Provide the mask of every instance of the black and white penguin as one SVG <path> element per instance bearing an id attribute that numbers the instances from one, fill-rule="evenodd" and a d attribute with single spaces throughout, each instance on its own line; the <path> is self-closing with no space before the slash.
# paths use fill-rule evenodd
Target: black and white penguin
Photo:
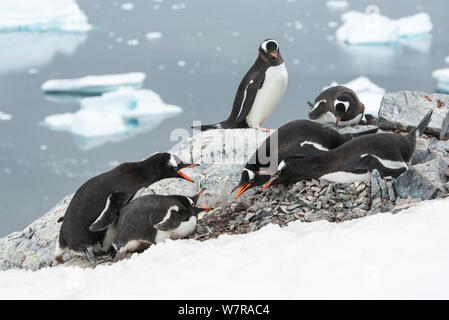
<path id="1" fill-rule="evenodd" d="M 89 230 L 90 225 L 105 211 L 111 210 L 118 211 L 132 199 L 138 190 L 164 178 L 180 178 L 193 181 L 180 170 L 198 165 L 184 163 L 180 158 L 173 154 L 167 153 L 158 153 L 142 161 L 124 163 L 109 171 L 94 177 L 85 182 L 75 193 L 65 213 L 56 245 L 54 261 L 63 263 L 63 254 L 68 250 L 77 253 L 84 254 L 92 266 L 96 265 L 94 251 L 108 251 L 116 234 L 116 228 L 115 224 L 100 232 L 93 232 Z"/>
<path id="2" fill-rule="evenodd" d="M 268 181 L 271 175 L 275 173 L 280 162 L 285 159 L 294 157 L 305 158 L 314 157 L 322 153 L 336 148 L 348 141 L 356 137 L 377 132 L 377 128 L 353 134 L 341 134 L 336 130 L 330 127 L 320 123 L 308 120 L 296 120 L 287 123 L 282 126 L 265 140 L 251 157 L 243 170 L 239 184 L 232 192 L 240 189 L 236 196 L 237 199 L 245 190 L 253 187 L 262 185 Z M 276 147 L 275 152 L 271 152 L 271 144 Z"/>
<path id="3" fill-rule="evenodd" d="M 209 129 L 248 128 L 255 128 L 267 131 L 261 128 L 263 124 L 270 116 L 281 100 L 287 87 L 288 77 L 288 73 L 277 42 L 271 39 L 267 39 L 262 42 L 259 47 L 259 54 L 254 64 L 245 75 L 238 88 L 234 101 L 232 111 L 228 119 L 217 124 L 211 125 L 203 125 L 199 128 L 203 131 Z"/>
<path id="4" fill-rule="evenodd" d="M 178 239 L 186 237 L 194 231 L 196 226 L 198 213 L 204 210 L 210 210 L 211 208 L 197 206 L 198 199 L 204 191 L 203 189 L 200 193 L 192 197 L 176 195 L 148 195 L 137 198 L 129 203 L 118 212 L 115 210 L 105 210 L 89 228 L 91 231 L 98 232 L 106 229 L 113 224 L 117 224 L 117 239 L 113 244 L 117 252 L 114 261 L 118 261 L 124 258 L 128 252 L 133 252 L 145 250 L 151 245 L 169 239 Z M 115 194 L 120 198 L 124 196 Z"/>
<path id="5" fill-rule="evenodd" d="M 382 177 L 391 176 L 395 178 L 404 172 L 408 167 L 408 163 L 412 156 L 415 149 L 416 141 L 417 137 L 421 136 L 431 119 L 432 111 L 431 109 L 415 129 L 412 130 L 406 135 L 391 133 L 380 133 L 361 136 L 346 143 L 335 149 L 323 153 L 317 157 L 309 158 L 293 158 L 282 161 L 279 165 L 277 172 L 264 187 L 264 189 L 273 184 L 285 184 L 292 183 L 303 180 L 318 179 L 324 179 L 331 182 L 342 183 L 350 183 L 356 181 L 369 180 L 372 170 L 377 169 Z"/>
<path id="6" fill-rule="evenodd" d="M 308 102 L 311 109 L 309 113 L 309 119 L 322 123 L 327 123 L 334 124 L 338 126 L 346 126 L 359 124 L 363 118 L 365 107 L 363 103 L 359 99 L 356 93 L 347 87 L 341 86 L 334 86 L 325 90 L 316 98 L 314 103 Z"/>

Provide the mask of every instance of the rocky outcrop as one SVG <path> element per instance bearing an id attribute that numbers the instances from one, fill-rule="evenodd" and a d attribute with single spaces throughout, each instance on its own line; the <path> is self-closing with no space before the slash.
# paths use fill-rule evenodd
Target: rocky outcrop
<path id="1" fill-rule="evenodd" d="M 418 91 L 400 91 L 398 92 L 388 93 L 384 96 L 380 107 L 377 125 L 380 129 L 390 130 L 408 131 L 419 123 L 430 109 L 433 109 L 432 119 L 428 127 L 425 132 L 433 135 L 441 139 L 448 138 L 449 131 L 447 132 L 449 112 L 449 95 L 436 93 L 430 94 Z"/>
<path id="2" fill-rule="evenodd" d="M 248 159 L 269 134 L 251 129 L 234 129 L 232 130 L 214 130 L 198 133 L 191 138 L 185 139 L 171 150 L 185 160 L 201 164 L 201 167 L 186 169 L 186 173 L 194 179 L 195 184 L 179 179 L 165 179 L 139 191 L 136 197 L 148 194 L 176 194 L 193 195 L 203 188 L 208 188 L 198 204 L 211 206 L 215 209 L 205 214 L 191 238 L 202 240 L 213 238 L 225 233 L 230 234 L 252 232 L 270 223 L 285 225 L 294 220 L 310 222 L 324 219 L 335 223 L 387 211 L 396 212 L 406 208 L 423 199 L 447 196 L 449 189 L 448 182 L 449 142 L 425 135 L 417 140 L 416 149 L 408 170 L 395 180 L 381 177 L 375 169 L 370 180 L 351 184 L 335 184 L 316 180 L 299 182 L 293 185 L 273 187 L 263 191 L 259 187 L 248 191 L 236 201 L 230 192 L 240 179 L 241 171 Z M 65 212 L 72 196 L 68 196 L 42 217 L 23 230 L 0 239 L 0 271 L 12 268 L 22 268 L 35 270 L 50 265 L 60 225 L 57 221 Z M 407 129 L 421 120 L 425 113 L 421 113 L 421 104 L 409 100 L 409 106 L 416 106 L 403 114 L 410 121 L 394 126 L 395 130 Z M 65 256 L 66 265 L 89 266 L 88 262 L 82 257 Z M 338 128 L 344 133 L 367 130 L 368 126 Z M 398 93 L 398 99 L 421 98 L 420 93 Z M 112 263 L 109 255 L 99 259 L 99 263 Z"/>

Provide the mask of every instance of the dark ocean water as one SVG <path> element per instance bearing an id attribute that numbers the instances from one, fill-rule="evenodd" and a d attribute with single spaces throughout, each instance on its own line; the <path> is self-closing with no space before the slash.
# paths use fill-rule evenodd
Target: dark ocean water
<path id="1" fill-rule="evenodd" d="M 382 14 L 397 18 L 423 11 L 430 13 L 434 27 L 432 39 L 419 42 L 413 47 L 400 45 L 379 47 L 350 47 L 334 42 L 333 37 L 336 29 L 329 22 L 340 22 L 341 11 L 327 9 L 324 0 L 296 1 L 290 0 L 164 1 L 131 0 L 135 5 L 132 11 L 123 11 L 120 5 L 128 1 L 102 1 L 78 0 L 78 4 L 88 17 L 94 29 L 86 34 L 71 35 L 54 33 L 0 33 L 0 110 L 13 116 L 12 120 L 0 122 L 0 236 L 25 227 L 52 207 L 66 195 L 73 192 L 88 178 L 111 168 L 120 162 L 140 160 L 157 151 L 166 151 L 176 143 L 168 138 L 174 128 L 189 128 L 195 119 L 209 124 L 225 119 L 228 115 L 240 80 L 255 60 L 259 43 L 266 38 L 278 39 L 289 73 L 288 89 L 281 104 L 264 126 L 271 129 L 293 119 L 307 117 L 306 101 L 314 98 L 322 89 L 333 81 L 344 83 L 364 74 L 380 86 L 392 91 L 403 89 L 431 91 L 435 90 L 435 81 L 430 75 L 433 70 L 445 67 L 444 57 L 449 55 L 449 43 L 447 33 L 449 29 L 449 2 L 445 0 L 350 1 L 350 9 L 363 10 L 370 4 L 378 5 Z M 40 124 L 46 115 L 78 111 L 79 102 L 69 100 L 63 103 L 45 96 L 39 87 L 48 79 L 77 77 L 92 74 L 107 74 L 134 71 L 146 72 L 147 77 L 143 86 L 159 93 L 164 102 L 182 107 L 183 114 L 165 120 L 156 127 L 117 142 L 108 142 L 86 150 L 88 141 L 80 141 L 67 132 L 52 131 Z M 149 32 L 162 32 L 161 39 L 150 41 L 144 36 Z M 128 40 L 138 39 L 138 45 L 129 45 Z"/>

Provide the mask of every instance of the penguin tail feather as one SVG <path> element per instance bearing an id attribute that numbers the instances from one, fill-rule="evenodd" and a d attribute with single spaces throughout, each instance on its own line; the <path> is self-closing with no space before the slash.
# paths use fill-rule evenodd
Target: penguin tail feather
<path id="1" fill-rule="evenodd" d="M 433 111 L 434 110 L 430 110 L 417 126 L 408 133 L 407 137 L 412 140 L 414 140 L 422 135 L 429 124 L 430 123 Z"/>

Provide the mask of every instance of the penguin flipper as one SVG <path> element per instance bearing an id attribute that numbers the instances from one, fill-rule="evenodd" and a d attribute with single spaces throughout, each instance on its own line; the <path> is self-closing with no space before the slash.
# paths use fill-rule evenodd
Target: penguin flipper
<path id="1" fill-rule="evenodd" d="M 242 100 L 240 111 L 236 118 L 233 121 L 234 124 L 240 124 L 245 120 L 251 109 L 255 100 L 258 90 L 262 87 L 265 79 L 265 74 L 266 73 L 262 72 L 256 76 L 255 79 L 250 81 L 245 90 L 245 93 L 243 97 L 243 102 Z"/>
<path id="2" fill-rule="evenodd" d="M 113 192 L 108 198 L 105 207 L 102 212 L 99 216 L 95 221 L 89 228 L 90 231 L 95 232 L 102 231 L 106 229 L 110 226 L 116 221 L 118 220 L 121 208 L 122 208 L 134 197 L 135 193 Z"/>
<path id="3" fill-rule="evenodd" d="M 377 169 L 382 177 L 391 176 L 395 178 L 397 177 L 405 171 L 406 171 L 406 167 L 398 168 L 389 168 L 384 166 L 378 159 L 371 155 L 367 155 L 363 157 L 362 157 L 358 163 L 355 167 L 355 171 L 363 172 L 370 171 Z"/>
<path id="4" fill-rule="evenodd" d="M 161 231 L 167 231 L 175 229 L 179 226 L 181 222 L 177 217 L 181 216 L 181 212 L 176 209 L 172 207 L 169 210 L 168 215 L 160 222 L 154 225 L 154 228 Z"/>

